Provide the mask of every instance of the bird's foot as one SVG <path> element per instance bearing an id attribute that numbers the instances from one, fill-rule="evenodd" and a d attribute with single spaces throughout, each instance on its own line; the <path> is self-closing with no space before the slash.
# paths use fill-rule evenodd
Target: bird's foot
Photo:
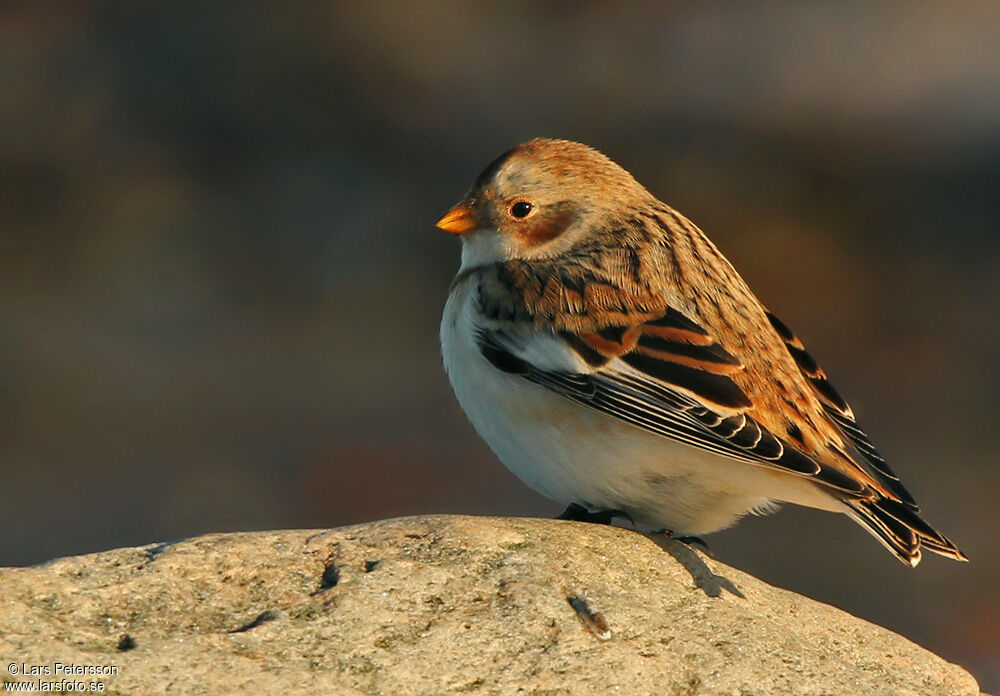
<path id="1" fill-rule="evenodd" d="M 576 503 L 572 503 L 555 519 L 587 522 L 591 523 L 608 525 L 612 523 L 614 519 L 619 518 L 625 519 L 635 528 L 635 523 L 627 512 L 620 510 L 600 510 L 592 512 L 583 506 Z"/>

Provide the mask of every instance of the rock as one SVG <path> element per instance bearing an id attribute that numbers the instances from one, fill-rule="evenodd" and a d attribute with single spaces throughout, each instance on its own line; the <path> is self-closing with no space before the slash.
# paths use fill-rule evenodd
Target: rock
<path id="1" fill-rule="evenodd" d="M 330 530 L 219 534 L 176 542 L 61 559 L 35 567 L 0 569 L 0 659 L 20 672 L 63 664 L 117 669 L 117 674 L 68 677 L 85 683 L 99 681 L 116 694 L 326 693 L 331 694 L 726 694 L 977 695 L 980 691 L 970 674 L 897 635 L 828 606 L 768 585 L 671 540 L 658 541 L 625 529 L 551 520 L 429 516 L 390 520 Z M 3 675 L 7 680 L 56 680 L 66 675 Z"/>

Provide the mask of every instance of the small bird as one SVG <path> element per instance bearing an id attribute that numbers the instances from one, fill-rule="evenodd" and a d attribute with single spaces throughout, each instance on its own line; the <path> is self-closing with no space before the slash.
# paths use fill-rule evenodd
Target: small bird
<path id="1" fill-rule="evenodd" d="M 561 518 L 606 522 L 620 514 L 638 526 L 682 537 L 695 537 L 729 527 L 747 513 L 769 513 L 785 502 L 849 515 L 908 566 L 918 565 L 922 548 L 956 560 L 968 560 L 954 544 L 919 516 L 919 507 L 858 424 L 855 414 L 793 332 L 758 300 L 728 260 L 696 225 L 654 196 L 613 160 L 586 145 L 565 140 L 535 139 L 503 152 L 477 177 L 467 195 L 435 224 L 462 238 L 461 267 L 450 288 L 440 331 L 445 367 L 458 401 L 478 432 L 509 469 L 538 492 L 567 506 Z"/>

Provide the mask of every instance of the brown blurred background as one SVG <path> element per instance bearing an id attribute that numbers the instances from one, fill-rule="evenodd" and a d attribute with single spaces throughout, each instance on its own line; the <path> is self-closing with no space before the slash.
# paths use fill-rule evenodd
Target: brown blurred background
<path id="1" fill-rule="evenodd" d="M 457 241 L 432 226 L 492 156 L 534 135 L 569 137 L 600 147 L 711 234 L 767 304 L 803 336 L 927 512 L 973 559 L 965 566 L 932 557 L 910 572 L 851 522 L 822 513 L 789 509 L 710 537 L 718 558 L 893 629 L 972 669 L 987 690 L 1000 690 L 1000 513 L 997 508 L 1000 387 L 1000 4 L 961 2 L 664 4 L 418 2 L 414 3 L 4 3 L 0 20 L 0 564 L 14 564 L 213 531 L 329 526 L 412 513 L 448 512 L 553 516 L 560 507 L 530 492 L 497 462 L 460 413 L 441 369 L 436 327 L 459 252 Z"/>

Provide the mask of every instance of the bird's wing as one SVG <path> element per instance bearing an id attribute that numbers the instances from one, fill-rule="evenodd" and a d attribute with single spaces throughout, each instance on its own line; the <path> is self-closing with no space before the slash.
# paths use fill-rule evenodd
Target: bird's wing
<path id="1" fill-rule="evenodd" d="M 477 336 L 482 354 L 495 368 L 521 376 L 584 405 L 661 436 L 740 461 L 807 478 L 839 498 L 848 508 L 849 514 L 901 560 L 911 566 L 919 562 L 921 547 L 958 560 L 966 559 L 953 543 L 920 518 L 916 504 L 857 424 L 853 412 L 791 332 L 773 317 L 753 335 L 731 336 L 732 348 L 719 338 L 740 323 L 741 316 L 713 318 L 711 325 L 679 310 L 666 291 L 642 282 L 642 255 L 627 247 L 605 250 L 600 264 L 506 264 L 475 274 L 482 325 Z M 743 294 L 740 314 L 763 310 L 747 289 Z"/>
<path id="2" fill-rule="evenodd" d="M 611 326 L 591 332 L 520 330 L 509 325 L 479 328 L 477 338 L 481 353 L 496 369 L 521 376 L 584 405 L 661 436 L 723 456 L 809 478 L 849 499 L 873 496 L 867 476 L 848 473 L 769 431 L 753 414 L 753 399 L 732 377 L 745 367 L 703 327 L 675 309 L 669 308 L 654 319 L 631 325 Z"/>
<path id="3" fill-rule="evenodd" d="M 731 377 L 745 367 L 700 325 L 670 308 L 658 318 L 635 325 L 609 327 L 592 332 L 521 330 L 511 327 L 478 328 L 477 339 L 481 353 L 496 369 L 523 377 L 572 400 L 647 431 L 722 456 L 808 478 L 840 498 L 848 508 L 850 515 L 908 566 L 919 563 L 921 547 L 956 560 L 967 560 L 953 543 L 921 518 L 914 502 L 880 457 L 872 462 L 875 450 L 854 420 L 852 412 L 794 337 L 781 325 L 776 328 L 820 396 L 824 410 L 870 465 L 870 471 L 862 470 L 850 453 L 840 450 L 841 468 L 771 432 L 755 418 L 752 397 Z"/>

